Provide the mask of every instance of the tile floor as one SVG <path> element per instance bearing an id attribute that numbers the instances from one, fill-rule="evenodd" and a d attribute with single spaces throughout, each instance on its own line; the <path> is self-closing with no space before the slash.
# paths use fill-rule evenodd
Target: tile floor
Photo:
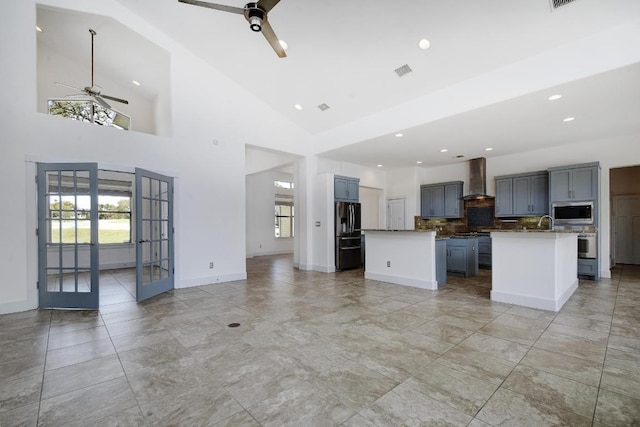
<path id="1" fill-rule="evenodd" d="M 101 277 L 101 311 L 34 311 L 0 316 L 0 426 L 55 426 L 199 426 L 204 425 L 227 426 L 398 426 L 402 425 L 519 426 L 569 425 L 624 426 L 640 424 L 640 266 L 618 266 L 610 280 L 584 281 L 558 314 L 489 301 L 490 275 L 486 270 L 476 279 L 449 278 L 450 283 L 435 292 L 365 280 L 361 271 L 328 274 L 294 270 L 290 255 L 247 260 L 248 280 L 176 290 L 137 305 L 132 298 L 132 271 L 105 272 Z M 242 324 L 235 329 L 227 326 L 234 322 Z"/>

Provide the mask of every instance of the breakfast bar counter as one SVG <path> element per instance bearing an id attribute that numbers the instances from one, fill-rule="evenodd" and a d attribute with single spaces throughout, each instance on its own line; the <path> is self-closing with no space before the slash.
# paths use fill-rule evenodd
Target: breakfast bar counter
<path id="1" fill-rule="evenodd" d="M 578 287 L 577 266 L 577 236 L 576 232 L 537 230 L 526 230 L 522 231 L 492 231 L 492 281 L 491 300 L 546 310 L 558 311 Z"/>

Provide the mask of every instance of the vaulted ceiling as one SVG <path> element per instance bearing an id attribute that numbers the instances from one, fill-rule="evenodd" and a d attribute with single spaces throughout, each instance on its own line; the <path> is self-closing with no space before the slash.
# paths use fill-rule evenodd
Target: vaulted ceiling
<path id="1" fill-rule="evenodd" d="M 382 163 L 387 168 L 414 166 L 421 160 L 423 166 L 456 162 L 455 155 L 469 157 L 501 155 L 625 132 L 640 132 L 640 44 L 626 39 L 608 47 L 608 40 L 619 35 L 640 35 L 640 3 L 636 0 L 577 0 L 554 11 L 547 0 L 410 0 L 354 2 L 341 0 L 281 0 L 269 14 L 269 20 L 277 35 L 288 44 L 287 58 L 279 59 L 262 36 L 251 31 L 242 16 L 180 3 L 176 0 L 116 0 L 158 28 L 318 139 L 317 155 L 372 167 Z M 109 52 L 103 51 L 105 61 L 127 61 L 125 44 Z M 141 83 L 153 92 L 156 82 L 144 82 L 145 65 L 138 63 Z M 407 64 L 413 70 L 400 78 L 394 70 Z M 417 42 L 426 37 L 431 43 L 430 49 L 420 50 Z M 243 8 L 243 0 L 224 0 L 224 4 Z M 559 92 L 564 97 L 551 103 L 546 97 Z M 325 103 L 331 108 L 322 112 L 317 106 Z M 564 123 L 562 118 L 575 117 L 574 122 Z M 586 48 L 592 44 L 592 56 Z"/>

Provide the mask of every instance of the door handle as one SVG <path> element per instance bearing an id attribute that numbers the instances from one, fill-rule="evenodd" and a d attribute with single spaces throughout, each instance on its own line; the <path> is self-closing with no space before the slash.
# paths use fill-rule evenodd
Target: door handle
<path id="1" fill-rule="evenodd" d="M 138 243 L 141 243 L 150 242 L 150 240 L 146 240 L 142 239 L 144 240 L 139 240 Z"/>

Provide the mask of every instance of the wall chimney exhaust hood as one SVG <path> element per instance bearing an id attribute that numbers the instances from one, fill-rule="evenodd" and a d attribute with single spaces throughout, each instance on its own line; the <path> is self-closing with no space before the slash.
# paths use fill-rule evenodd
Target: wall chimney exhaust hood
<path id="1" fill-rule="evenodd" d="M 469 194 L 463 197 L 464 200 L 472 200 L 486 198 L 491 198 L 495 197 L 487 194 L 486 185 L 486 159 L 482 157 L 469 160 L 470 181 L 469 182 Z"/>

